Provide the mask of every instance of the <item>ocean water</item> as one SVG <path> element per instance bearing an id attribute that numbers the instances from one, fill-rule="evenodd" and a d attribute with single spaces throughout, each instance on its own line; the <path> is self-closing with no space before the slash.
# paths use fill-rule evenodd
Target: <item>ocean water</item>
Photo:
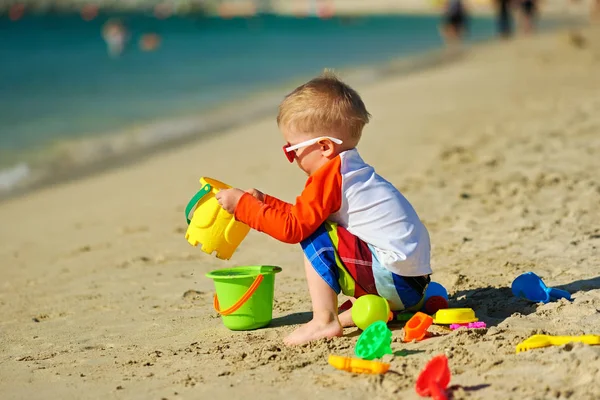
<path id="1" fill-rule="evenodd" d="M 225 19 L 201 17 L 174 17 L 160 21 L 149 15 L 118 15 L 127 24 L 130 37 L 127 49 L 119 58 L 110 57 L 101 35 L 103 23 L 116 15 L 102 15 L 88 23 L 76 15 L 27 16 L 16 23 L 0 17 L 0 174 L 0 192 L 51 177 L 52 174 L 117 155 L 126 156 L 128 151 L 194 135 L 250 117 L 261 109 L 272 107 L 293 86 L 286 86 L 290 81 L 318 74 L 324 67 L 342 69 L 380 65 L 396 58 L 440 48 L 442 44 L 438 31 L 439 18 L 432 16 L 373 16 L 328 19 L 283 17 L 267 15 L 250 18 Z M 476 18 L 471 21 L 469 41 L 490 39 L 495 33 L 494 21 L 488 18 Z M 137 44 L 143 33 L 157 33 L 163 42 L 155 52 L 143 52 Z M 252 107 L 244 112 L 210 112 L 216 108 L 245 98 Z M 283 88 L 278 98 L 263 99 L 263 103 L 251 101 L 253 94 L 275 86 Z"/>

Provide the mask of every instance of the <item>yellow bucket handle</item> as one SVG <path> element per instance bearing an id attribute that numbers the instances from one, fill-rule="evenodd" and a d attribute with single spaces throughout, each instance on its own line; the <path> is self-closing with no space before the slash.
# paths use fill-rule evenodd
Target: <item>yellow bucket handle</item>
<path id="1" fill-rule="evenodd" d="M 259 274 L 243 296 L 234 304 L 226 310 L 220 310 L 220 306 L 216 292 L 213 298 L 213 304 L 215 311 L 224 316 L 230 315 L 236 311 L 246 303 L 259 287 L 264 278 L 263 274 Z"/>

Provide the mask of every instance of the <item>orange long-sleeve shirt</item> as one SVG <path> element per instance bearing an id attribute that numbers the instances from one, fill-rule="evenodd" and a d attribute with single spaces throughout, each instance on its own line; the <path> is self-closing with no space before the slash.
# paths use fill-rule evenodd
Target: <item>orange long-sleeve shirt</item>
<path id="1" fill-rule="evenodd" d="M 295 204 L 291 204 L 271 196 L 265 195 L 264 203 L 247 193 L 242 196 L 235 210 L 235 218 L 256 230 L 266 233 L 274 238 L 287 243 L 298 243 L 310 236 L 332 214 L 340 209 L 342 201 L 342 178 L 340 170 L 341 164 L 341 157 L 337 156 L 329 161 L 308 178 L 303 191 L 296 199 Z"/>

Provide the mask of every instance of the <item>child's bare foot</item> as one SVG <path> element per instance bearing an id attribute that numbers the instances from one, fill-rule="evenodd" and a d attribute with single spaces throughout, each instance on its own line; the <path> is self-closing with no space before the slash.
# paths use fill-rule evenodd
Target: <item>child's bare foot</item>
<path id="1" fill-rule="evenodd" d="M 342 336 L 343 332 L 342 326 L 336 317 L 333 321 L 326 322 L 314 319 L 294 331 L 283 340 L 286 345 L 298 345 L 310 342 L 311 341 L 326 338 L 337 337 Z"/>
<path id="2" fill-rule="evenodd" d="M 357 325 L 353 322 L 351 313 L 351 309 L 349 309 L 339 314 L 339 320 L 342 327 L 353 327 Z"/>

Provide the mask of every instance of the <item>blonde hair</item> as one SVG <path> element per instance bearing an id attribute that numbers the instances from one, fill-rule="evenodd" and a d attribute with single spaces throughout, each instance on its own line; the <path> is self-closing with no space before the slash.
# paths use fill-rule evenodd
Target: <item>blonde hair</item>
<path id="1" fill-rule="evenodd" d="M 277 120 L 278 126 L 292 126 L 303 133 L 326 134 L 330 135 L 336 133 L 354 139 L 356 144 L 361 136 L 364 126 L 368 123 L 371 116 L 367 110 L 359 94 L 353 89 L 342 81 L 331 71 L 325 70 L 321 75 L 300 86 L 286 96 L 280 105 Z"/>

